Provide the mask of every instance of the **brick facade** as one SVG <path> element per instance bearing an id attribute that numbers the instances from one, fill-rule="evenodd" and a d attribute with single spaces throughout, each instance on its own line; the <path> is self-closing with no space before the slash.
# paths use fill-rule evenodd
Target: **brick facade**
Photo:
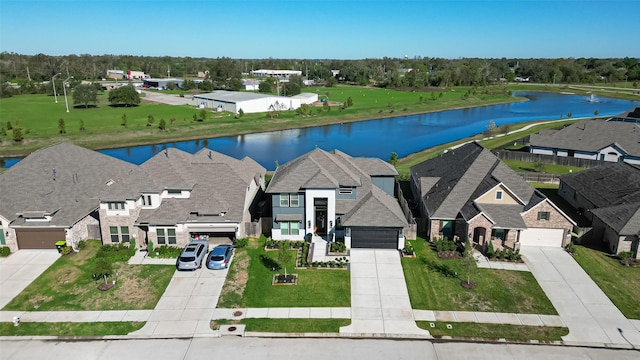
<path id="1" fill-rule="evenodd" d="M 99 221 L 90 215 L 88 215 L 78 222 L 66 232 L 66 241 L 68 246 L 72 246 L 73 250 L 77 250 L 77 245 L 80 240 L 89 240 L 89 235 L 88 226 L 99 226 Z"/>
<path id="2" fill-rule="evenodd" d="M 571 239 L 571 232 L 573 228 L 573 224 L 547 200 L 541 202 L 525 213 L 524 213 L 522 217 L 528 229 L 529 228 L 546 228 L 565 229 L 562 246 L 567 246 Z M 538 220 L 538 212 L 549 212 L 550 215 L 549 220 Z"/>

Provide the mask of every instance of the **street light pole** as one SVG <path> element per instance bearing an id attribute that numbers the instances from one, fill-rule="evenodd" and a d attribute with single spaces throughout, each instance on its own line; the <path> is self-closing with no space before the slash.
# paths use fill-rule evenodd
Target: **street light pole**
<path id="1" fill-rule="evenodd" d="M 627 83 L 628 75 L 625 75 L 625 90 L 627 87 Z"/>
<path id="2" fill-rule="evenodd" d="M 55 74 L 52 78 L 53 89 L 54 95 L 55 103 L 58 103 L 57 98 L 56 90 L 55 86 L 55 82 L 54 80 L 56 76 L 61 75 L 61 73 L 59 73 Z"/>
<path id="3" fill-rule="evenodd" d="M 68 80 L 73 78 L 73 76 L 69 76 L 66 80 L 63 81 L 63 88 L 65 100 L 66 107 L 66 111 L 67 113 L 69 112 L 68 101 L 66 91 L 66 84 Z"/>

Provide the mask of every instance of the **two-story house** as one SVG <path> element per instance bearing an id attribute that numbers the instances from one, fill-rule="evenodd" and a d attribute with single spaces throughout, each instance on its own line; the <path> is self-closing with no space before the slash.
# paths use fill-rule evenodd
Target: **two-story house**
<path id="1" fill-rule="evenodd" d="M 312 151 L 297 158 L 277 168 L 266 191 L 271 198 L 273 215 L 272 238 L 278 240 L 303 240 L 306 234 L 312 234 L 345 242 L 347 248 L 385 248 L 400 249 L 404 247 L 404 239 L 403 230 L 408 224 L 394 194 L 397 172 L 393 166 L 379 159 L 373 158 L 355 158 L 337 150 L 329 152 L 317 148 Z"/>

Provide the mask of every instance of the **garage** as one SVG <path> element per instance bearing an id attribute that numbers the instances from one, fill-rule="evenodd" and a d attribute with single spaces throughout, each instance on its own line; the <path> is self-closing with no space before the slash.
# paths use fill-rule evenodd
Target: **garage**
<path id="1" fill-rule="evenodd" d="M 21 228 L 16 228 L 16 232 L 18 247 L 20 249 L 56 249 L 55 242 L 67 239 L 66 238 L 64 228 L 35 228 L 31 229 Z"/>
<path id="2" fill-rule="evenodd" d="M 520 242 L 521 246 L 534 246 L 557 247 L 562 247 L 562 244 L 564 236 L 564 229 L 535 228 L 531 228 L 521 231 L 520 236 Z"/>
<path id="3" fill-rule="evenodd" d="M 351 229 L 351 248 L 366 248 L 389 249 L 398 249 L 398 230 L 392 229 Z"/>

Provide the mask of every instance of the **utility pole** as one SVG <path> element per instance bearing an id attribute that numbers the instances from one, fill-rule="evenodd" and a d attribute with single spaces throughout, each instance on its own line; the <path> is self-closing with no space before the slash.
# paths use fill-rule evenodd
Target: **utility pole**
<path id="1" fill-rule="evenodd" d="M 57 98 L 55 83 L 55 77 L 59 75 L 61 75 L 61 73 L 56 73 L 52 78 L 52 82 L 54 95 L 55 103 L 58 103 Z"/>
<path id="2" fill-rule="evenodd" d="M 69 112 L 68 101 L 66 91 L 67 82 L 68 80 L 73 78 L 73 76 L 69 76 L 64 82 L 63 80 L 63 88 L 65 100 L 66 107 L 66 111 L 67 113 Z"/>
<path id="3" fill-rule="evenodd" d="M 27 65 L 27 70 L 28 80 L 31 81 L 30 73 L 29 68 Z"/>

